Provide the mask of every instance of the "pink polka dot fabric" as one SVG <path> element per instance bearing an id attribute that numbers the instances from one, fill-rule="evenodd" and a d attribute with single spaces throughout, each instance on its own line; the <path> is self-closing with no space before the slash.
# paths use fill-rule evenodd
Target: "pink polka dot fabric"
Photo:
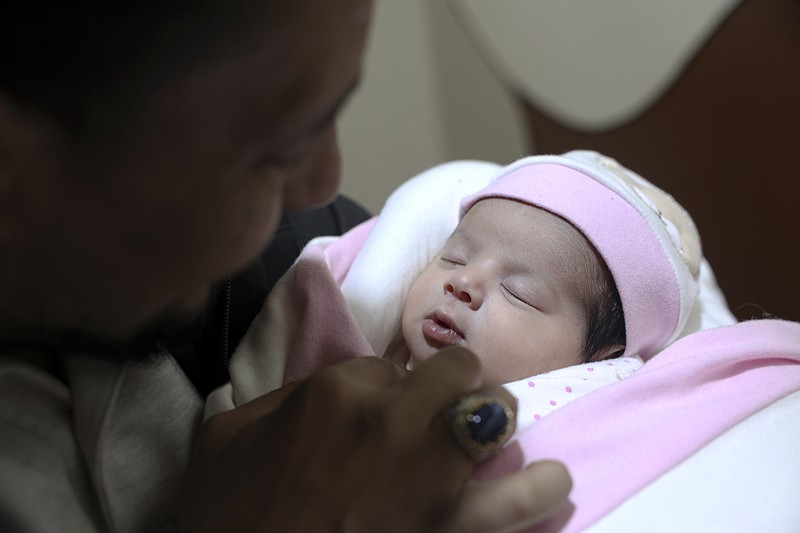
<path id="1" fill-rule="evenodd" d="M 518 404 L 517 433 L 518 434 L 557 409 L 580 397 L 613 383 L 620 381 L 631 375 L 642 366 L 643 362 L 638 357 L 623 357 L 613 360 L 575 365 L 513 382 L 505 385 L 506 389 L 517 398 Z"/>

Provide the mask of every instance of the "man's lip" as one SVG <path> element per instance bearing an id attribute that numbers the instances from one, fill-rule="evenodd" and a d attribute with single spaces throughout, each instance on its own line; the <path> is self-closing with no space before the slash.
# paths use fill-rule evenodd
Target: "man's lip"
<path id="1" fill-rule="evenodd" d="M 438 349 L 448 345 L 452 345 L 460 342 L 464 340 L 464 335 L 449 315 L 439 312 L 435 312 L 424 319 L 421 326 L 423 336 L 426 342 L 433 347 Z"/>

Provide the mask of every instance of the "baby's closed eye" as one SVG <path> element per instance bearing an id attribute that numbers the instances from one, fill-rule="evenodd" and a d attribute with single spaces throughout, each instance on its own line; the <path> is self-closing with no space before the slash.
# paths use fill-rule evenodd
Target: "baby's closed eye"
<path id="1" fill-rule="evenodd" d="M 504 283 L 501 286 L 502 290 L 512 299 L 530 307 L 536 307 L 534 304 L 535 298 L 532 292 L 529 288 L 521 286 L 520 284 Z"/>
<path id="2" fill-rule="evenodd" d="M 466 266 L 467 260 L 463 256 L 455 254 L 443 254 L 439 256 L 439 261 L 446 265 L 453 266 Z"/>

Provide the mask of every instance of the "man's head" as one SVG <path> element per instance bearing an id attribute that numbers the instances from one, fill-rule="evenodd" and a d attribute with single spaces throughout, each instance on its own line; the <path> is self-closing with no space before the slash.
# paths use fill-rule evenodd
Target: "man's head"
<path id="1" fill-rule="evenodd" d="M 624 347 L 624 321 L 613 281 L 599 256 L 583 235 L 565 220 L 544 210 L 512 200 L 489 198 L 477 202 L 466 214 L 439 254 L 423 271 L 410 288 L 403 313 L 402 327 L 413 365 L 429 357 L 446 345 L 455 344 L 471 349 L 484 363 L 484 377 L 492 383 L 503 383 L 587 361 L 619 355 Z"/>
<path id="2" fill-rule="evenodd" d="M 55 15 L 33 2 L 21 3 L 31 10 L 26 21 L 4 13 L 1 49 L 18 51 L 0 65 L 0 313 L 3 337 L 48 330 L 81 332 L 112 339 L 128 338 L 158 315 L 191 315 L 201 308 L 211 282 L 247 264 L 270 239 L 281 211 L 326 203 L 338 188 L 340 162 L 333 118 L 358 81 L 370 14 L 370 0 L 327 2 L 308 0 L 291 2 L 199 2 L 187 7 L 177 1 L 81 9 L 72 5 Z M 20 30 L 6 33 L 6 25 Z M 59 39 L 46 38 L 52 30 Z"/>

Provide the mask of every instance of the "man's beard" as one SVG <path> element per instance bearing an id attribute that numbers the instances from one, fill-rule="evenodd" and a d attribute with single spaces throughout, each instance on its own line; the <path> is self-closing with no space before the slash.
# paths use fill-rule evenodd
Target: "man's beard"
<path id="1" fill-rule="evenodd" d="M 162 355 L 172 346 L 188 345 L 199 340 L 210 321 L 211 313 L 220 290 L 213 288 L 210 293 L 202 309 L 191 311 L 176 306 L 168 308 L 149 320 L 128 339 L 120 340 L 107 338 L 100 335 L 75 329 L 66 329 L 39 327 L 19 328 L 12 332 L 11 337 L 0 341 L 3 351 L 18 349 L 42 350 L 55 354 L 79 354 L 119 361 L 126 360 L 145 360 Z"/>

